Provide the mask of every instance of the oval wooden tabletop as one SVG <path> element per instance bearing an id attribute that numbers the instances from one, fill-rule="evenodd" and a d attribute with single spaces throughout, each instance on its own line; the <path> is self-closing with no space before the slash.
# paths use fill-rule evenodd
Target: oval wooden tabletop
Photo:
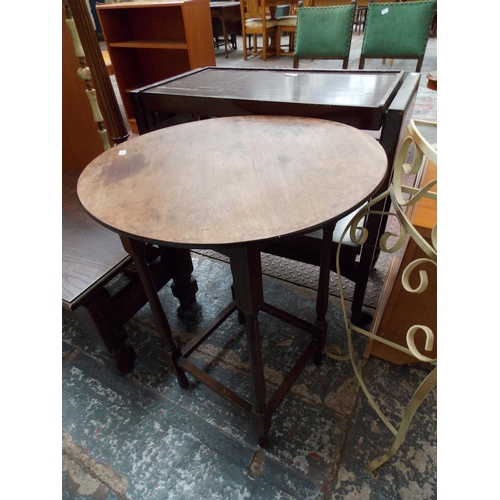
<path id="1" fill-rule="evenodd" d="M 387 159 L 385 152 L 378 142 L 363 132 L 349 126 L 330 121 L 308 118 L 272 116 L 242 116 L 204 120 L 166 128 L 134 138 L 103 153 L 86 167 L 78 182 L 78 195 L 85 210 L 102 224 L 121 234 L 142 240 L 194 248 L 205 248 L 266 241 L 307 232 L 344 215 L 364 202 L 379 187 L 386 173 Z"/>

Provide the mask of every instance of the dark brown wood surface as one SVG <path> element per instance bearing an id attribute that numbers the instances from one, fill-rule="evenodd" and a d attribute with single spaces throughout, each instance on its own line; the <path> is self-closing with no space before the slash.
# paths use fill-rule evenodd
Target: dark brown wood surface
<path id="1" fill-rule="evenodd" d="M 121 147 L 112 149 L 101 155 L 86 168 L 78 182 L 78 195 L 85 209 L 100 222 L 123 235 L 147 241 L 194 248 L 213 248 L 255 242 L 265 242 L 310 231 L 345 215 L 368 199 L 383 181 L 387 171 L 387 159 L 383 148 L 370 136 L 354 128 L 330 121 L 292 117 L 247 116 L 198 121 L 172 127 L 134 138 Z"/>
<path id="2" fill-rule="evenodd" d="M 123 326 L 147 301 L 146 294 L 137 273 L 126 270 L 133 260 L 124 249 L 119 236 L 96 222 L 83 210 L 76 194 L 76 186 L 79 173 L 74 171 L 63 171 L 62 182 L 62 251 L 62 302 L 63 312 L 79 320 L 94 345 L 100 350 L 103 361 L 116 372 L 122 374 L 132 370 L 136 356 L 133 347 L 128 344 L 127 335 Z M 155 288 L 159 290 L 173 278 L 172 292 L 182 305 L 188 304 L 194 300 L 197 289 L 196 281 L 190 277 L 193 269 L 189 251 L 184 249 L 156 249 L 149 246 L 148 251 L 149 272 Z M 121 271 L 125 271 L 118 282 L 111 287 L 106 287 Z"/>
<path id="3" fill-rule="evenodd" d="M 79 173 L 71 171 L 63 171 L 62 178 L 62 237 L 63 251 L 62 274 L 62 295 L 63 307 L 74 309 L 83 299 L 112 278 L 121 269 L 127 266 L 132 261 L 125 251 L 118 236 L 93 220 L 83 209 L 76 195 L 76 186 Z"/>
<path id="4" fill-rule="evenodd" d="M 189 113 L 200 116 L 230 116 L 250 114 L 267 114 L 305 116 L 334 120 L 367 130 L 379 130 L 382 125 L 382 119 L 404 80 L 404 73 L 399 71 L 367 71 L 280 69 L 204 68 L 131 92 L 132 100 L 136 99 L 135 107 L 154 112 L 179 113 Z M 140 134 L 151 130 L 143 128 L 139 125 Z"/>

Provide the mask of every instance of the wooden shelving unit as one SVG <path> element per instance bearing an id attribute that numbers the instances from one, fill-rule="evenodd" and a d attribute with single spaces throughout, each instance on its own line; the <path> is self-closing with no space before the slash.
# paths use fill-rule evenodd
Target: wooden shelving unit
<path id="1" fill-rule="evenodd" d="M 210 8 L 208 0 L 152 0 L 98 5 L 97 11 L 123 104 L 132 132 L 137 133 L 132 105 L 128 94 L 130 90 L 136 89 L 194 69 L 209 66 L 215 66 L 215 58 Z"/>

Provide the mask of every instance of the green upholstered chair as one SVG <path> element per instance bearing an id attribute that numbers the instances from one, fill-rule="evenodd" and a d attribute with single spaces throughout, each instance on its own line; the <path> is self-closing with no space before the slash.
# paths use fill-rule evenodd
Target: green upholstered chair
<path id="1" fill-rule="evenodd" d="M 347 69 L 355 11 L 355 0 L 351 4 L 342 6 L 299 8 L 297 12 L 297 25 L 293 67 L 299 68 L 299 59 L 303 58 L 312 59 L 341 59 L 343 63 L 342 69 Z"/>
<path id="2" fill-rule="evenodd" d="M 420 73 L 436 7 L 436 1 L 416 1 L 414 2 L 379 3 L 369 3 L 367 11 L 365 29 L 359 64 L 359 69 L 364 69 L 365 60 L 369 58 L 417 59 L 416 71 Z"/>

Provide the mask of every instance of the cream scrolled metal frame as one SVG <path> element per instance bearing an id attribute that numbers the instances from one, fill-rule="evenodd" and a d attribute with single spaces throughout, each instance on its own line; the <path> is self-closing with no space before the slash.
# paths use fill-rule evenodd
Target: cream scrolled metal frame
<path id="1" fill-rule="evenodd" d="M 430 358 L 418 350 L 414 341 L 415 334 L 421 329 L 425 335 L 425 351 L 432 351 L 435 340 L 435 333 L 428 326 L 416 324 L 407 331 L 406 337 L 407 347 L 401 346 L 350 323 L 343 291 L 343 287 L 339 285 L 341 301 L 348 341 L 349 354 L 344 356 L 333 354 L 339 349 L 334 346 L 327 346 L 325 352 L 332 358 L 339 360 L 350 359 L 357 379 L 370 404 L 387 427 L 395 436 L 392 446 L 387 452 L 373 460 L 367 465 L 366 470 L 371 472 L 390 459 L 398 450 L 404 440 L 411 421 L 419 405 L 427 395 L 437 384 L 437 358 Z M 417 188 L 403 184 L 403 173 L 416 174 L 425 164 L 427 158 L 437 166 L 437 148 L 425 139 L 418 127 L 437 127 L 436 123 L 423 121 L 411 120 L 395 161 L 394 177 L 388 189 L 360 210 L 352 219 L 343 232 L 341 242 L 349 232 L 352 242 L 362 245 L 368 237 L 367 231 L 360 223 L 370 212 L 397 218 L 399 225 L 399 234 L 387 231 L 378 239 L 381 252 L 394 253 L 402 248 L 408 237 L 412 238 L 425 254 L 425 257 L 414 260 L 404 270 L 402 276 L 402 284 L 405 290 L 411 293 L 421 293 L 430 286 L 425 270 L 419 269 L 419 284 L 415 288 L 410 285 L 409 278 L 425 262 L 437 265 L 437 222 L 432 229 L 430 243 L 417 231 L 405 213 L 406 209 L 417 204 L 419 200 L 426 198 L 437 200 L 437 193 L 430 190 L 435 186 L 437 180 L 432 180 L 422 187 Z M 365 384 L 356 362 L 352 339 L 352 333 L 357 333 L 386 344 L 402 352 L 413 355 L 419 360 L 435 366 L 421 383 L 410 400 L 397 429 L 383 413 Z M 390 198 L 392 210 L 386 211 L 372 209 L 386 197 Z M 339 251 L 336 260 L 339 284 L 342 285 Z M 409 152 L 413 152 L 413 160 L 411 164 L 406 162 Z"/>

